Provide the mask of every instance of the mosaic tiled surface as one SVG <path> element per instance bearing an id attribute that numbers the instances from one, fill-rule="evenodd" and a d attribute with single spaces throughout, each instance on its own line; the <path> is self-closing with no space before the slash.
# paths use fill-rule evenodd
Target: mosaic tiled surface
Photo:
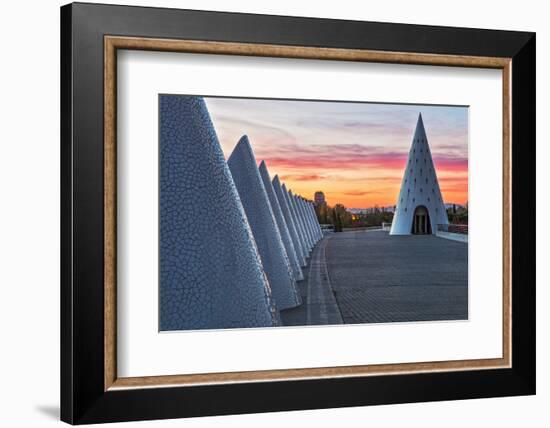
<path id="1" fill-rule="evenodd" d="M 248 221 L 221 149 L 204 101 L 198 97 L 160 95 L 160 231 L 160 330 L 208 329 L 271 326 L 278 324 L 279 319 Z"/>
<path id="2" fill-rule="evenodd" d="M 306 260 L 309 256 L 310 250 L 311 249 L 308 242 L 301 222 L 295 207 L 294 201 L 290 196 L 287 189 L 285 184 L 283 183 L 281 187 L 284 197 L 287 203 L 296 228 L 298 237 L 300 241 L 303 251 L 304 257 Z"/>
<path id="3" fill-rule="evenodd" d="M 306 202 L 307 209 L 312 223 L 312 227 L 317 240 L 319 240 L 322 238 L 322 234 L 315 210 L 311 202 Z"/>
<path id="4" fill-rule="evenodd" d="M 272 183 L 273 187 L 281 208 L 291 236 L 296 251 L 300 266 L 306 266 L 306 255 L 302 245 L 302 240 L 296 225 L 293 214 L 288 203 L 286 192 L 283 190 L 278 176 L 277 175 L 273 178 Z"/>
<path id="5" fill-rule="evenodd" d="M 304 205 L 303 199 L 295 194 L 295 199 L 306 229 L 306 231 L 312 247 L 315 245 L 316 241 L 311 226 L 310 220 L 307 215 Z"/>
<path id="6" fill-rule="evenodd" d="M 267 167 L 264 161 L 262 161 L 259 166 L 259 171 L 274 215 L 280 232 L 295 280 L 298 281 L 304 278 L 292 240 L 282 211 L 274 190 Z"/>
<path id="7" fill-rule="evenodd" d="M 309 207 L 313 218 L 314 226 L 316 230 L 319 239 L 322 239 L 323 235 L 315 210 L 313 203 L 309 202 Z"/>
<path id="8" fill-rule="evenodd" d="M 288 196 L 294 209 L 294 211 L 301 229 L 303 238 L 305 242 L 308 253 L 309 254 L 313 248 L 313 244 L 310 239 L 302 214 L 297 203 L 296 199 L 291 190 L 288 191 Z"/>
<path id="9" fill-rule="evenodd" d="M 301 304 L 301 299 L 297 292 L 288 257 L 264 186 L 248 138 L 244 135 L 236 145 L 227 162 L 237 189 L 258 248 L 263 267 L 269 281 L 274 299 L 278 309 L 285 309 Z"/>

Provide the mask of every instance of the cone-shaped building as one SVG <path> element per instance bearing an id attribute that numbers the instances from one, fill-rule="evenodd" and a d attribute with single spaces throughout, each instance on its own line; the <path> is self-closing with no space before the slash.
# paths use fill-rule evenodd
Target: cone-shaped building
<path id="1" fill-rule="evenodd" d="M 304 199 L 304 201 L 306 208 L 307 213 L 310 220 L 313 233 L 315 237 L 315 240 L 318 241 L 322 238 L 318 221 L 315 211 L 311 202 L 306 199 Z"/>
<path id="2" fill-rule="evenodd" d="M 272 326 L 278 323 L 278 316 L 250 227 L 220 146 L 204 101 L 201 97 L 160 95 L 160 231 L 159 265 L 160 273 L 160 330 L 209 329 Z"/>
<path id="3" fill-rule="evenodd" d="M 323 235 L 318 219 L 314 206 L 312 202 L 308 203 L 311 214 L 313 220 L 314 228 L 315 230 L 319 240 L 323 238 Z"/>
<path id="4" fill-rule="evenodd" d="M 448 220 L 429 146 L 421 114 L 420 113 L 417 123 L 401 185 L 400 191 L 390 232 L 391 235 L 427 234 L 435 234 L 438 224 L 448 224 Z"/>
<path id="5" fill-rule="evenodd" d="M 294 220 L 298 233 L 298 234 L 304 253 L 306 259 L 308 258 L 311 249 L 307 240 L 305 232 L 303 228 L 303 225 L 300 218 L 294 202 L 293 198 L 286 187 L 286 186 L 283 182 L 282 188 L 291 212 L 293 216 Z"/>
<path id="6" fill-rule="evenodd" d="M 275 217 L 290 264 L 292 272 L 296 281 L 303 280 L 304 277 L 300 266 L 294 245 L 280 206 L 274 191 L 270 176 L 264 161 L 262 161 L 259 166 L 259 170 L 273 213 Z"/>
<path id="7" fill-rule="evenodd" d="M 279 310 L 290 308 L 301 304 L 301 298 L 296 288 L 293 274 L 291 270 L 290 264 L 263 182 L 259 173 L 254 155 L 247 136 L 243 136 L 234 149 L 227 162 L 244 208 L 249 223 L 258 248 L 263 267 L 270 284 L 276 305 Z"/>
<path id="8" fill-rule="evenodd" d="M 304 199 L 303 201 L 305 208 L 307 214 L 309 219 L 312 232 L 316 242 L 318 242 L 320 238 L 317 228 L 316 224 L 317 220 L 314 216 L 310 202 Z"/>
<path id="9" fill-rule="evenodd" d="M 276 174 L 272 181 L 273 187 L 281 208 L 294 245 L 300 266 L 306 266 L 306 256 L 294 218 L 294 217 L 287 200 L 286 193 L 282 188 L 279 178 Z"/>
<path id="10" fill-rule="evenodd" d="M 317 230 L 315 226 L 315 220 L 312 215 L 311 208 L 311 207 L 308 201 L 302 198 L 302 204 L 303 204 L 306 215 L 310 229 L 312 235 L 314 240 L 315 244 L 319 241 L 319 236 L 317 232 Z"/>
<path id="11" fill-rule="evenodd" d="M 306 213 L 302 204 L 302 199 L 298 195 L 294 195 L 294 201 L 296 202 L 296 206 L 298 209 L 299 214 L 300 212 L 300 217 L 302 220 L 303 225 L 304 223 L 304 229 L 306 232 L 307 239 L 309 243 L 310 248 L 311 248 L 315 245 L 315 241 L 313 239 L 313 235 L 311 234 L 311 230 L 308 223 Z M 292 191 L 290 191 L 291 196 L 292 195 Z"/>
<path id="12" fill-rule="evenodd" d="M 301 224 L 304 235 L 304 239 L 305 239 L 310 252 L 313 248 L 314 244 L 309 233 L 305 219 L 303 211 L 301 209 L 297 195 L 292 194 L 294 193 L 289 188 L 289 195 L 292 200 L 294 205 Z"/>

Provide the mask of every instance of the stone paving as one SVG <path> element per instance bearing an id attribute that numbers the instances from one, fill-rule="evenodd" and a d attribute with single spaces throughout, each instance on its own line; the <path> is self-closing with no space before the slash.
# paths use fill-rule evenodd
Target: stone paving
<path id="1" fill-rule="evenodd" d="M 447 240 L 430 235 L 392 236 L 383 231 L 352 231 L 332 234 L 317 245 L 309 261 L 305 280 L 299 282 L 299 289 L 306 304 L 294 309 L 283 311 L 282 316 L 284 325 L 317 325 L 328 318 L 318 312 L 312 315 L 312 310 L 318 310 L 319 306 L 309 305 L 313 301 L 309 294 L 319 294 L 315 285 L 322 282 L 310 265 L 312 261 L 322 267 L 320 248 L 324 248 L 328 278 L 321 290 L 326 294 L 326 283 L 330 284 L 331 289 L 344 323 L 361 323 L 464 320 L 468 318 L 468 246 L 464 243 Z M 334 306 L 327 304 L 327 311 L 334 313 Z"/>
<path id="2" fill-rule="evenodd" d="M 430 235 L 391 236 L 385 231 L 359 231 L 335 234 L 327 245 L 327 262 L 333 290 L 342 313 L 345 323 L 392 322 L 439 320 L 459 320 L 468 318 L 468 248 L 466 244 L 447 240 Z"/>

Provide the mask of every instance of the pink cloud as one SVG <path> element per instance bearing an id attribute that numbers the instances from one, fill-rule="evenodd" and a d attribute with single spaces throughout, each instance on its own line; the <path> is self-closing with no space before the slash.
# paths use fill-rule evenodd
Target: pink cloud
<path id="1" fill-rule="evenodd" d="M 325 178 L 325 176 L 317 174 L 290 174 L 286 175 L 282 175 L 280 178 L 283 180 L 304 181 L 310 181 L 319 180 Z"/>
<path id="2" fill-rule="evenodd" d="M 461 157 L 454 157 L 446 155 L 437 155 L 439 156 L 434 156 L 433 161 L 437 171 L 468 171 L 468 159 Z"/>

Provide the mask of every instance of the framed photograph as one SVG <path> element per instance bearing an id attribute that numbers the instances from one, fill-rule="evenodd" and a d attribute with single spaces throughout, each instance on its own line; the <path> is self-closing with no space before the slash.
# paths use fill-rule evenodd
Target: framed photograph
<path id="1" fill-rule="evenodd" d="M 61 420 L 75 424 L 535 394 L 535 34 L 531 33 L 75 3 L 61 8 L 61 230 Z"/>

